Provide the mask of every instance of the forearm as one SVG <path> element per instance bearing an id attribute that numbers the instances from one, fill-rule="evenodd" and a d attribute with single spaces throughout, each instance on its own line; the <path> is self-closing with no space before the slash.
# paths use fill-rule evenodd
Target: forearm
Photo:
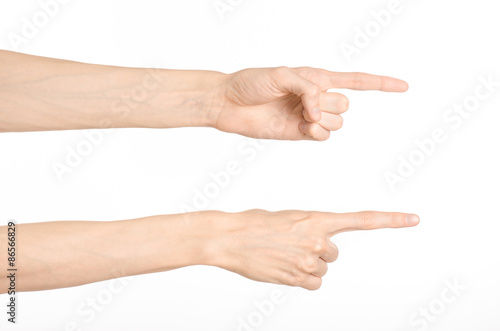
<path id="1" fill-rule="evenodd" d="M 164 271 L 196 264 L 207 264 L 211 221 L 210 212 L 186 214 L 155 216 L 131 220 L 104 222 L 72 221 L 20 224 L 16 225 L 17 239 L 17 265 L 18 273 L 17 291 L 33 291 L 75 286 L 119 277 Z M 0 226 L 1 260 L 2 274 L 7 268 L 7 228 Z M 6 293 L 8 278 L 0 277 L 0 293 Z"/>
<path id="2" fill-rule="evenodd" d="M 220 105 L 220 90 L 226 75 L 220 72 L 132 68 L 96 65 L 33 56 L 5 51 L 0 51 L 0 131 L 2 132 L 131 127 L 166 128 L 190 126 L 211 126 L 214 120 L 213 115 Z"/>
<path id="3" fill-rule="evenodd" d="M 335 262 L 339 251 L 329 238 L 334 235 L 345 231 L 411 227 L 419 223 L 419 217 L 413 214 L 380 212 L 336 213 L 312 212 L 295 210 L 289 211 L 269 212 L 261 210 L 250 210 L 242 213 L 230 213 L 207 211 L 174 215 L 153 216 L 139 219 L 110 222 L 59 222 L 20 224 L 16 226 L 16 243 L 17 291 L 35 291 L 80 285 L 119 277 L 164 271 L 191 265 L 208 265 L 223 268 L 254 280 L 302 287 L 313 290 L 321 287 L 321 279 L 327 272 L 327 262 Z M 7 271 L 7 227 L 0 227 L 0 253 L 0 270 Z M 9 280 L 2 275 L 0 279 L 0 294 L 8 292 Z"/>

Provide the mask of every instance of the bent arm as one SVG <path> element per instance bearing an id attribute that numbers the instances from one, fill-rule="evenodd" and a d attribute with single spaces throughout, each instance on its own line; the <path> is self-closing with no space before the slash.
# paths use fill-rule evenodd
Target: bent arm
<path id="1" fill-rule="evenodd" d="M 217 108 L 216 91 L 225 78 L 225 74 L 213 71 L 130 68 L 88 64 L 41 57 L 0 50 L 0 132 L 10 132 L 129 127 L 164 128 L 191 126 L 211 126 L 213 110 Z"/>

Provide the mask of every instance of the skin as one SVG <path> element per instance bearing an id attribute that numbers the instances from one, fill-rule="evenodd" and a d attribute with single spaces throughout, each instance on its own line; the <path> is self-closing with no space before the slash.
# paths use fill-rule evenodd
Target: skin
<path id="1" fill-rule="evenodd" d="M 338 248 L 329 240 L 332 236 L 347 231 L 410 227 L 419 223 L 417 215 L 398 213 L 376 212 L 338 213 L 298 211 L 294 210 L 271 212 L 260 210 L 251 210 L 238 213 L 227 213 L 216 211 L 207 211 L 174 215 L 162 215 L 122 221 L 97 222 L 87 221 L 66 221 L 39 223 L 25 223 L 16 225 L 17 261 L 18 274 L 16 291 L 36 291 L 81 285 L 118 277 L 165 271 L 192 265 L 208 265 L 223 268 L 253 280 L 301 287 L 311 290 L 319 289 L 324 275 L 327 271 L 327 264 L 336 260 L 338 256 Z M 4 225 L 0 230 L 0 251 L 7 252 L 7 230 Z M 7 293 L 8 283 L 7 277 L 0 277 L 0 293 Z M 0 269 L 7 270 L 7 253 L 2 253 L 0 260 Z"/>
<path id="2" fill-rule="evenodd" d="M 297 140 L 307 139 L 328 140 L 331 131 L 339 129 L 343 122 L 341 114 L 348 109 L 349 100 L 340 93 L 326 91 L 332 89 L 378 90 L 392 92 L 405 92 L 409 84 L 399 79 L 362 73 L 345 73 L 305 67 L 295 68 L 282 67 L 246 69 L 229 74 L 212 71 L 128 68 L 87 64 L 28 55 L 0 50 L 0 132 L 11 132 L 80 129 L 140 127 L 145 128 L 209 127 L 254 138 Z"/>
<path id="3" fill-rule="evenodd" d="M 343 126 L 341 114 L 348 109 L 349 100 L 343 94 L 326 91 L 333 89 L 377 90 L 392 92 L 405 92 L 409 86 L 403 81 L 393 78 L 362 73 L 342 73 L 307 67 L 295 68 L 282 67 L 246 69 L 229 74 L 212 71 L 129 68 L 87 64 L 0 51 L 0 132 L 7 132 L 136 127 L 147 128 L 210 127 L 255 138 L 294 140 L 327 140 L 331 132 Z M 340 214 L 298 211 L 269 212 L 254 210 L 234 214 L 212 211 L 175 215 L 166 215 L 111 222 L 60 221 L 17 225 L 18 291 L 35 291 L 80 285 L 113 278 L 162 271 L 198 264 L 217 266 L 254 280 L 302 287 L 312 290 L 319 288 L 328 264 L 337 258 L 338 250 L 328 238 L 342 231 L 414 226 L 418 223 L 418 217 L 405 214 L 368 212 Z M 7 229 L 0 226 L 0 252 L 8 252 Z M 7 277 L 0 277 L 0 293 L 6 293 L 8 285 Z M 0 253 L 0 269 L 7 270 L 7 253 Z"/>

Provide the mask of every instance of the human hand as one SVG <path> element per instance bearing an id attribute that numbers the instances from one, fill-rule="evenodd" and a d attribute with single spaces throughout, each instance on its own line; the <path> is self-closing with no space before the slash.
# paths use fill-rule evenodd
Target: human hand
<path id="1" fill-rule="evenodd" d="M 330 132 L 337 130 L 342 126 L 343 120 L 340 114 L 348 110 L 349 100 L 343 94 L 326 91 L 333 88 L 344 88 L 358 90 L 377 90 L 389 92 L 405 92 L 408 88 L 408 84 L 401 80 L 389 77 L 372 75 L 364 73 L 355 73 L 333 72 L 322 69 L 303 67 L 296 68 L 278 67 L 276 68 L 263 68 L 245 69 L 229 75 L 224 83 L 222 107 L 215 116 L 214 127 L 222 131 L 241 134 L 249 137 L 258 138 L 290 140 L 325 140 L 329 138 Z"/>
<path id="2" fill-rule="evenodd" d="M 328 238 L 345 231 L 410 227 L 418 224 L 419 220 L 418 216 L 412 214 L 370 211 L 351 213 L 333 213 L 321 212 L 291 211 L 270 212 L 262 210 L 251 210 L 239 213 L 218 213 L 212 226 L 213 232 L 217 239 L 212 240 L 211 258 L 213 259 L 210 264 L 232 271 L 252 280 L 302 287 L 311 290 L 320 289 L 322 278 L 327 273 L 327 264 L 336 260 L 338 255 L 338 249 Z"/>

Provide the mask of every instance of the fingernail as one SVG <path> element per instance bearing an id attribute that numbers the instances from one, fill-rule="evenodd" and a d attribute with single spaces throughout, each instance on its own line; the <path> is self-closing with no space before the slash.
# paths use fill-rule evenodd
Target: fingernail
<path id="1" fill-rule="evenodd" d="M 420 220 L 418 216 L 414 214 L 407 214 L 406 219 L 406 223 L 411 226 L 417 225 L 418 224 Z"/>
<path id="2" fill-rule="evenodd" d="M 404 82 L 404 88 L 403 86 L 404 91 L 407 91 L 409 88 L 409 84 L 406 82 Z"/>
<path id="3" fill-rule="evenodd" d="M 321 119 L 321 115 L 320 108 L 318 107 L 314 107 L 316 108 L 313 108 L 311 112 L 312 120 L 317 121 L 319 121 Z"/>

